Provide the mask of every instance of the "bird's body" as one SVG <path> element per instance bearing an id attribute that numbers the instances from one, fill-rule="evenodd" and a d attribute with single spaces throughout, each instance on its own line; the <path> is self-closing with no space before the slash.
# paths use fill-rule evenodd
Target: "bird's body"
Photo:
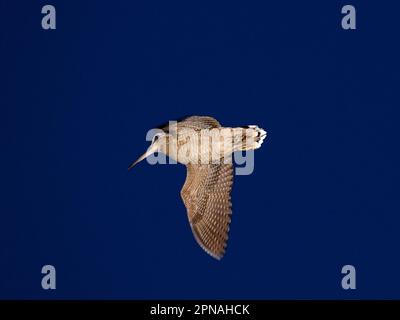
<path id="1" fill-rule="evenodd" d="M 236 151 L 251 150 L 259 148 L 266 135 L 265 131 L 255 126 L 232 128 L 223 128 L 215 118 L 202 116 L 193 116 L 160 128 L 162 130 L 155 137 L 146 153 L 130 166 L 131 167 L 154 152 L 162 152 L 174 160 L 185 165 L 187 169 L 187 175 L 185 183 L 181 191 L 181 196 L 186 207 L 190 225 L 195 238 L 200 246 L 208 253 L 216 259 L 220 259 L 225 252 L 231 218 L 231 192 L 233 181 L 233 174 L 232 153 Z"/>

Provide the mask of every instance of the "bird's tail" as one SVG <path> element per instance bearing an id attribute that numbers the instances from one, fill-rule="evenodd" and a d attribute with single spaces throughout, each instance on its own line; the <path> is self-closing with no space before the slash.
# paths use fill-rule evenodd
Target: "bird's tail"
<path id="1" fill-rule="evenodd" d="M 263 142 L 267 135 L 267 132 L 261 128 L 255 125 L 249 125 L 249 126 L 237 128 L 234 128 L 234 136 L 238 138 L 234 140 L 234 151 L 239 151 L 252 150 L 260 148 Z"/>

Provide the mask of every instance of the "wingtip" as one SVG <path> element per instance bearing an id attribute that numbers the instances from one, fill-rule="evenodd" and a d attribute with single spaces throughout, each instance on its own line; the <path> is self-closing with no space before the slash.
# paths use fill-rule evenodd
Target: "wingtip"
<path id="1" fill-rule="evenodd" d="M 218 261 L 222 261 L 221 260 L 224 256 L 224 254 L 218 255 L 211 252 L 207 250 L 203 250 L 213 258 Z"/>

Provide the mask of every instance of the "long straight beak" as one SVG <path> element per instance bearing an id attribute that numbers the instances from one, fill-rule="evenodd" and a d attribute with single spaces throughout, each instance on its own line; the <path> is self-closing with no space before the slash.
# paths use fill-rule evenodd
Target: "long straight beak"
<path id="1" fill-rule="evenodd" d="M 146 152 L 135 161 L 131 164 L 129 165 L 128 170 L 132 169 L 135 165 L 143 160 L 156 151 L 157 147 L 155 145 L 151 145 Z"/>

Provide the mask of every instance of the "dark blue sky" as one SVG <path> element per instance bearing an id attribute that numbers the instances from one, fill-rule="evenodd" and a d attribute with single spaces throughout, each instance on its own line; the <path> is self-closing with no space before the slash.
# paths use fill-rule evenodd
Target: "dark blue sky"
<path id="1" fill-rule="evenodd" d="M 399 187 L 399 38 L 398 6 L 391 1 L 350 1 L 357 8 L 357 31 L 344 31 L 340 24 L 343 1 L 266 1 L 261 4 L 243 2 L 97 1 L 8 1 L 0 1 L 0 74 L 1 78 L 0 111 L 1 171 L 0 189 L 0 298 L 109 298 L 113 299 L 176 298 L 254 298 L 258 299 L 305 298 L 400 298 L 399 226 L 400 222 Z M 256 153 L 254 174 L 247 176 L 236 176 L 232 194 L 233 214 L 227 254 L 220 262 L 203 253 L 194 240 L 179 193 L 186 175 L 185 166 L 169 165 L 151 166 L 144 162 L 128 173 L 126 166 L 147 148 L 146 130 L 162 123 L 185 115 L 211 115 L 227 126 L 258 124 L 269 132 L 268 138 Z M 57 290 L 48 292 L 41 289 L 41 266 L 53 264 L 57 271 Z M 57 30 L 41 30 L 41 6 L 52 3 L 57 9 Z M 342 265 L 353 264 L 357 271 L 357 290 L 345 291 L 340 287 Z"/>

